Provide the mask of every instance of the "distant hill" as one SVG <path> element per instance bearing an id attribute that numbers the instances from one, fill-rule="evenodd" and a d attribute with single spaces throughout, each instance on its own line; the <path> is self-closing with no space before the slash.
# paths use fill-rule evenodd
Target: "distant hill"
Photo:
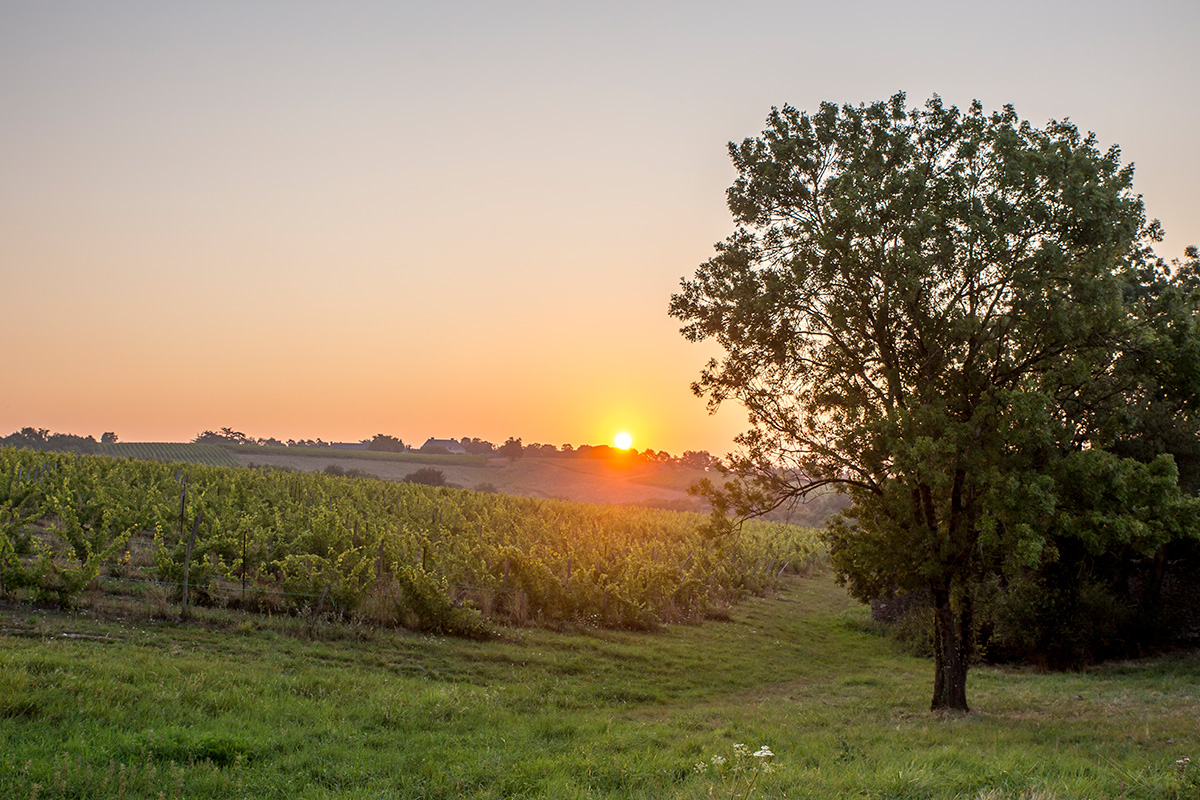
<path id="1" fill-rule="evenodd" d="M 584 458 L 524 458 L 515 460 L 469 456 L 428 455 L 416 453 L 380 454 L 351 451 L 308 450 L 296 453 L 240 448 L 233 454 L 240 464 L 284 467 L 305 471 L 322 471 L 331 465 L 347 470 L 355 469 L 387 480 L 401 480 L 413 471 L 415 462 L 435 467 L 444 474 L 448 483 L 463 488 L 488 490 L 531 497 L 557 498 L 596 503 L 649 505 L 704 512 L 704 503 L 686 494 L 687 488 L 706 474 L 701 471 L 674 468 L 663 465 L 629 461 L 624 463 Z M 377 455 L 391 455 L 387 458 L 371 457 Z"/>
<path id="2" fill-rule="evenodd" d="M 243 465 L 284 467 L 308 472 L 321 471 L 332 465 L 348 471 L 355 470 L 389 480 L 401 480 L 414 470 L 413 462 L 436 467 L 451 485 L 530 497 L 567 499 L 582 502 L 621 505 L 635 505 L 705 513 L 710 509 L 702 499 L 687 494 L 688 488 L 706 477 L 719 481 L 717 473 L 657 463 L 586 458 L 523 458 L 515 460 L 469 456 L 424 455 L 417 453 L 392 454 L 357 451 L 335 451 L 323 448 L 299 450 L 249 447 L 235 449 L 235 458 Z M 769 515 L 768 519 L 815 526 L 844 505 L 841 497 L 830 493 L 790 510 L 784 508 Z"/>

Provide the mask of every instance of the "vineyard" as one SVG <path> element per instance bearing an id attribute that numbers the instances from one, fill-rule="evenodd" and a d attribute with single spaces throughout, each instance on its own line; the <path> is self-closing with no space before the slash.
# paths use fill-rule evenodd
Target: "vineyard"
<path id="1" fill-rule="evenodd" d="M 97 454 L 121 458 L 201 464 L 234 467 L 239 465 L 237 459 L 225 448 L 218 445 L 207 444 L 179 443 L 104 442 L 97 445 Z"/>
<path id="2" fill-rule="evenodd" d="M 463 632 L 477 630 L 483 620 L 524 625 L 573 622 L 612 627 L 647 627 L 662 622 L 703 616 L 743 596 L 763 590 L 786 571 L 803 571 L 823 556 L 813 531 L 784 525 L 746 525 L 737 535 L 706 536 L 702 516 L 654 510 L 591 505 L 325 475 L 134 460 L 0 448 L 0 595 L 70 603 L 89 591 L 124 595 L 152 603 L 227 605 L 290 613 L 330 614 L 381 625 Z"/>
<path id="3" fill-rule="evenodd" d="M 430 454 L 417 451 L 400 452 L 340 449 L 333 447 L 285 447 L 243 444 L 213 445 L 223 451 L 252 456 L 285 456 L 293 458 L 328 459 L 342 457 L 346 457 L 363 460 L 392 462 L 471 466 L 481 466 L 487 463 L 487 456 L 473 455 Z M 235 458 L 231 466 L 238 463 Z"/>

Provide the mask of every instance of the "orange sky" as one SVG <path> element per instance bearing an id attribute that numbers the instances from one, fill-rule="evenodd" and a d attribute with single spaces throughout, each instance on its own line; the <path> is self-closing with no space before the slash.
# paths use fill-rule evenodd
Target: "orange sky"
<path id="1" fill-rule="evenodd" d="M 0 13 L 0 331 L 6 346 L 0 396 L 0 436 L 27 424 L 93 436 L 112 429 L 124 440 L 188 440 L 202 429 L 230 426 L 257 436 L 354 440 L 382 432 L 420 443 L 428 436 L 600 444 L 627 428 L 640 448 L 725 452 L 746 419 L 736 407 L 710 417 L 688 387 L 713 349 L 684 342 L 665 310 L 671 293 L 732 229 L 723 194 L 733 177 L 723 145 L 760 131 L 771 104 L 873 101 L 903 88 L 916 103 L 937 91 L 950 103 L 1012 104 L 1033 122 L 1068 116 L 1137 163 L 1136 185 L 1169 234 L 1161 252 L 1172 257 L 1200 238 L 1200 160 L 1194 142 L 1200 116 L 1191 38 L 1200 18 L 1195 3 L 1151 2 L 1133 19 L 1114 3 L 1014 3 L 993 9 L 927 0 L 918 4 L 640 3 L 635 4 L 461 3 L 417 9 L 390 3 L 105 3 L 5 4 Z"/>

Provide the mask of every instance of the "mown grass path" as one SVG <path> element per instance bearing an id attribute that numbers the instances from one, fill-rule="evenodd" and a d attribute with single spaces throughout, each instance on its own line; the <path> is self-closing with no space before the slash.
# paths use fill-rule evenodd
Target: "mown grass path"
<path id="1" fill-rule="evenodd" d="M 36 797 L 502 798 L 706 798 L 719 779 L 695 773 L 695 763 L 731 753 L 733 743 L 772 747 L 776 769 L 755 784 L 756 797 L 1007 798 L 1189 797 L 1197 789 L 1176 773 L 1175 760 L 1187 756 L 1200 763 L 1200 654 L 1174 655 L 1061 676 L 987 667 L 973 671 L 968 691 L 976 713 L 945 719 L 925 712 L 932 679 L 929 662 L 897 654 L 887 640 L 870 632 L 865 613 L 825 576 L 793 580 L 779 593 L 738 606 L 730 621 L 671 627 L 661 633 L 506 631 L 492 641 L 459 640 L 222 613 L 191 625 L 143 620 L 105 621 L 59 612 L 0 610 L 0 798 Z"/>

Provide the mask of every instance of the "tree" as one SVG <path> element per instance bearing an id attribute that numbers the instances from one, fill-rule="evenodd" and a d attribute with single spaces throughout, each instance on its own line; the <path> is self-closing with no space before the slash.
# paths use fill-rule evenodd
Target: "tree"
<path id="1" fill-rule="evenodd" d="M 24 427 L 6 437 L 0 438 L 0 445 L 26 448 L 45 451 L 72 452 L 83 454 L 92 454 L 96 452 L 96 440 L 91 436 L 84 437 L 72 434 L 52 433 L 45 428 Z"/>
<path id="2" fill-rule="evenodd" d="M 204 430 L 193 439 L 193 443 L 220 444 L 255 444 L 255 440 L 247 436 L 243 432 L 237 431 L 229 427 L 223 427 L 218 431 Z"/>
<path id="3" fill-rule="evenodd" d="M 118 440 L 118 435 L 114 432 L 106 432 L 102 434 L 101 441 L 103 443 L 116 443 Z"/>
<path id="4" fill-rule="evenodd" d="M 836 486 L 855 503 L 828 532 L 835 571 L 854 596 L 866 600 L 896 591 L 927 593 L 934 614 L 934 709 L 966 710 L 966 676 L 974 650 L 976 600 L 1010 576 L 1054 562 L 1065 542 L 1094 553 L 1119 545 L 1141 556 L 1194 529 L 1197 509 L 1181 495 L 1172 458 L 1154 452 L 1139 460 L 1110 451 L 1123 432 L 1118 408 L 1147 384 L 1137 362 L 1162 339 L 1152 303 L 1137 302 L 1160 230 L 1149 223 L 1116 148 L 1099 153 L 1094 135 L 1082 136 L 1071 123 L 1052 121 L 1041 130 L 1019 119 L 1011 106 L 987 115 L 977 102 L 964 112 L 933 97 L 923 108 L 908 109 L 903 93 L 859 108 L 825 103 L 812 116 L 791 107 L 772 110 L 762 136 L 728 146 L 738 175 L 726 198 L 739 227 L 672 299 L 670 309 L 688 340 L 716 339 L 726 354 L 709 362 L 692 389 L 714 408 L 732 398 L 745 406 L 751 424 L 730 464 L 739 481 L 708 490 L 714 509 L 746 518 Z M 1197 393 L 1195 375 L 1182 393 Z"/>
<path id="5" fill-rule="evenodd" d="M 522 457 L 524 449 L 521 438 L 517 438 L 509 437 L 505 443 L 495 450 L 497 455 L 514 461 Z"/>
<path id="6" fill-rule="evenodd" d="M 461 446 L 471 455 L 490 455 L 494 453 L 496 449 L 493 443 L 476 437 L 463 437 L 460 441 Z"/>
<path id="7" fill-rule="evenodd" d="M 2 443 L 8 446 L 22 447 L 41 450 L 47 447 L 50 435 L 49 429 L 26 426 L 2 439 Z"/>
<path id="8" fill-rule="evenodd" d="M 367 444 L 367 449 L 371 451 L 392 452 L 405 452 L 407 448 L 403 441 L 397 437 L 380 433 L 374 436 Z"/>
<path id="9" fill-rule="evenodd" d="M 706 451 L 693 451 L 689 450 L 682 453 L 678 460 L 678 465 L 685 468 L 701 470 L 707 470 L 716 465 L 718 461 Z"/>

